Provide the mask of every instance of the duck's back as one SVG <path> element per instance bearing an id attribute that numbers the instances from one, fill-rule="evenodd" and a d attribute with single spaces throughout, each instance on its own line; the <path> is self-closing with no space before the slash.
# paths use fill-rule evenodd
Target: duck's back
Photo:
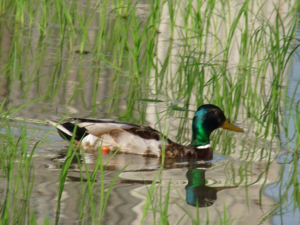
<path id="1" fill-rule="evenodd" d="M 140 126 L 135 124 L 109 120 L 96 120 L 73 118 L 64 121 L 61 125 L 56 123 L 58 122 L 48 121 L 53 125 L 57 127 L 59 134 L 67 140 L 71 140 L 72 136 L 75 135 L 75 144 L 80 143 L 85 150 L 96 150 L 101 146 L 107 146 L 110 150 L 128 153 L 154 156 L 161 157 L 161 150 L 162 146 L 166 146 L 173 142 L 164 138 L 162 134 L 156 130 L 148 126 Z"/>

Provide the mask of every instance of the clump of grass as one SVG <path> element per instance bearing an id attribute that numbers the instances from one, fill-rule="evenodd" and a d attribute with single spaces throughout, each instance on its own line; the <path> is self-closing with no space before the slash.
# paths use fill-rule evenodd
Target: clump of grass
<path id="1" fill-rule="evenodd" d="M 32 158 L 34 150 L 37 146 L 34 146 L 30 154 L 28 156 L 28 145 L 26 129 L 26 125 L 22 128 L 20 136 L 17 139 L 15 135 L 11 130 L 8 120 L 6 120 L 5 123 L 6 135 L 1 134 L 2 143 L 1 150 L 1 170 L 2 176 L 7 179 L 3 182 L 7 186 L 5 195 L 1 210 L 3 224 L 8 224 L 11 220 L 14 223 L 26 223 L 26 221 L 32 219 L 31 217 L 32 211 L 29 206 L 31 193 L 32 191 L 34 180 L 34 174 L 32 168 Z"/>
<path id="2" fill-rule="evenodd" d="M 31 196 L 34 186 L 34 177 L 33 158 L 35 151 L 41 144 L 47 135 L 41 141 L 31 144 L 37 131 L 41 128 L 38 126 L 28 134 L 27 124 L 25 119 L 20 123 L 14 124 L 14 128 L 12 128 L 12 119 L 15 114 L 26 107 L 41 99 L 41 97 L 29 102 L 17 108 L 11 108 L 5 111 L 4 108 L 6 100 L 3 101 L 0 106 L 0 129 L 5 131 L 5 133 L 0 133 L 1 143 L 0 149 L 1 165 L 1 176 L 3 179 L 2 185 L 6 185 L 5 191 L 1 199 L 1 205 L 0 212 L 2 216 L 1 223 L 3 224 L 18 223 L 22 224 L 29 223 L 35 224 L 36 220 L 34 210 L 31 205 Z M 45 217 L 45 225 L 50 221 Z M 17 133 L 15 127 L 17 127 Z M 52 131 L 50 130 L 48 134 Z"/>
<path id="3" fill-rule="evenodd" d="M 24 105 L 16 109 L 12 109 L 5 112 L 3 110 L 5 99 L 0 106 L 0 129 L 5 129 L 5 134 L 0 133 L 1 143 L 0 149 L 2 186 L 5 190 L 2 194 L 0 211 L 1 215 L 1 224 L 19 223 L 22 224 L 29 222 L 35 222 L 33 211 L 30 207 L 31 197 L 34 181 L 34 174 L 32 160 L 34 152 L 38 145 L 37 142 L 31 149 L 29 141 L 35 133 L 33 132 L 28 138 L 26 122 L 19 129 L 20 133 L 17 135 L 11 128 L 10 121 L 5 117 L 8 115 L 12 115 L 29 104 Z"/>
<path id="4" fill-rule="evenodd" d="M 119 151 L 115 151 L 107 161 L 104 165 L 102 158 L 101 151 L 101 147 L 99 147 L 97 159 L 94 165 L 94 171 L 89 171 L 86 163 L 83 159 L 83 164 L 79 164 L 80 168 L 80 176 L 82 180 L 85 176 L 85 186 L 82 186 L 82 192 L 81 196 L 79 200 L 79 221 L 91 223 L 97 223 L 101 224 L 104 218 L 103 218 L 110 194 L 116 181 L 121 173 L 125 170 L 127 166 L 118 171 L 110 183 L 108 187 L 105 186 L 105 169 L 115 155 Z M 95 192 L 95 183 L 100 183 L 100 193 Z M 83 168 L 86 168 L 84 173 Z M 84 159 L 84 153 L 82 158 Z M 97 205 L 98 202 L 101 205 Z"/>

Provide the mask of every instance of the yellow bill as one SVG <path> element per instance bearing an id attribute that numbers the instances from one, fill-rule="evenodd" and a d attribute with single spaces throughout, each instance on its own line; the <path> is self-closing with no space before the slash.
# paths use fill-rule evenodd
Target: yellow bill
<path id="1" fill-rule="evenodd" d="M 226 120 L 222 126 L 221 127 L 221 128 L 230 130 L 238 132 L 244 132 L 244 130 L 228 122 L 227 118 Z"/>

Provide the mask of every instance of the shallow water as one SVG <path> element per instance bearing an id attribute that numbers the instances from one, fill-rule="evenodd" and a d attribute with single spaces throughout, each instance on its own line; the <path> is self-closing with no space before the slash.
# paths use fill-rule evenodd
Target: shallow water
<path id="1" fill-rule="evenodd" d="M 214 159 L 208 162 L 166 161 L 161 172 L 157 177 L 158 170 L 162 162 L 159 158 L 125 154 L 116 154 L 107 166 L 104 175 L 104 184 L 106 192 L 110 183 L 121 169 L 126 166 L 125 170 L 118 176 L 109 197 L 102 224 L 140 224 L 147 196 L 151 183 L 156 180 L 155 188 L 150 209 L 145 220 L 144 224 L 153 224 L 154 219 L 158 224 L 160 220 L 159 212 L 151 210 L 153 207 L 159 209 L 161 204 L 164 204 L 168 188 L 170 184 L 168 219 L 169 223 L 189 224 L 196 219 L 196 207 L 198 203 L 200 221 L 207 221 L 211 224 L 215 224 L 221 220 L 225 220 L 223 216 L 224 204 L 226 205 L 226 220 L 238 224 L 257 224 L 271 210 L 276 201 L 264 193 L 260 196 L 261 184 L 268 185 L 277 181 L 280 165 L 275 161 L 268 166 L 269 172 L 266 177 L 264 173 L 266 166 L 262 161 L 256 162 L 249 162 L 220 155 L 214 155 Z M 66 141 L 62 140 L 54 130 L 47 139 L 35 152 L 33 161 L 34 177 L 33 191 L 31 195 L 30 206 L 34 211 L 38 224 L 43 223 L 45 217 L 52 219 L 56 218 L 57 196 L 57 186 L 59 181 L 60 169 L 66 158 Z M 59 224 L 75 224 L 79 222 L 78 214 L 80 210 L 78 202 L 83 197 L 82 184 L 86 178 L 80 171 L 88 170 L 93 171 L 98 154 L 78 152 L 78 160 L 87 162 L 87 167 L 80 168 L 77 160 L 73 160 L 67 176 L 61 202 L 62 206 L 59 215 Z M 101 179 L 98 175 L 93 191 L 93 196 L 96 204 L 100 204 Z M 41 125 L 32 142 L 34 143 L 45 135 L 52 127 Z M 38 126 L 34 123 L 27 123 L 28 134 Z M 84 217 L 87 223 L 91 212 L 83 210 Z M 112 153 L 108 155 L 102 155 L 102 159 L 105 164 Z M 20 123 L 11 122 L 12 127 L 19 127 Z M 13 133 L 18 134 L 18 129 L 12 129 Z M 267 220 L 262 223 L 267 224 L 271 222 Z"/>
<path id="2" fill-rule="evenodd" d="M 85 54 L 80 54 L 78 50 L 82 39 L 82 31 L 79 23 L 75 28 L 75 34 L 66 32 L 66 37 L 61 37 L 60 30 L 63 26 L 56 21 L 47 23 L 46 36 L 41 35 L 41 23 L 34 21 L 22 27 L 8 19 L 9 14 L 1 18 L 1 68 L 3 72 L 0 77 L 0 100 L 8 98 L 4 105 L 4 110 L 14 109 L 41 96 L 39 100 L 11 115 L 10 120 L 1 119 L 0 138 L 4 144 L 0 149 L 5 150 L 5 137 L 11 134 L 15 139 L 15 144 L 25 130 L 28 143 L 26 150 L 28 155 L 34 150 L 31 170 L 33 175 L 27 179 L 19 169 L 20 161 L 16 158 L 12 168 L 14 175 L 25 182 L 9 186 L 3 162 L 1 169 L 0 199 L 1 207 L 5 206 L 8 193 L 26 189 L 26 182 L 32 184 L 31 196 L 15 196 L 15 202 L 24 204 L 24 209 L 33 214 L 38 224 L 43 224 L 47 218 L 51 224 L 96 224 L 99 220 L 99 213 L 102 202 L 100 198 L 108 196 L 111 182 L 115 182 L 109 196 L 101 224 L 140 224 L 147 209 L 144 224 L 163 224 L 165 215 L 170 224 L 276 224 L 299 223 L 299 215 L 297 197 L 292 195 L 298 185 L 288 187 L 292 175 L 296 176 L 295 183 L 300 179 L 298 173 L 291 173 L 297 140 L 298 130 L 291 119 L 289 128 L 289 142 L 281 126 L 284 116 L 279 113 L 277 123 L 269 128 L 269 133 L 276 129 L 277 134 L 264 136 L 267 126 L 257 121 L 263 117 L 265 106 L 253 104 L 249 114 L 247 107 L 242 107 L 236 111 L 230 110 L 225 99 L 231 98 L 231 91 L 220 100 L 214 96 L 216 92 L 224 93 L 217 83 L 203 79 L 202 87 L 199 77 L 191 86 L 198 91 L 187 94 L 189 88 L 181 84 L 190 85 L 181 74 L 201 74 L 202 70 L 194 69 L 193 65 L 202 65 L 207 75 L 211 74 L 210 67 L 221 64 L 223 59 L 215 58 L 213 44 L 217 45 L 217 55 L 225 50 L 209 35 L 205 42 L 205 50 L 194 50 L 202 47 L 198 42 L 195 46 L 184 42 L 185 38 L 177 34 L 170 38 L 170 32 L 168 11 L 164 6 L 162 22 L 157 31 L 158 47 L 154 61 L 142 61 L 147 51 L 142 47 L 138 56 L 132 54 L 128 49 L 138 42 L 130 29 L 128 44 L 123 49 L 118 41 L 112 42 L 115 37 L 121 39 L 118 33 L 126 32 L 120 28 L 126 27 L 126 22 L 120 22 L 114 10 L 108 13 L 107 36 L 103 35 L 105 48 L 98 52 L 93 53 L 100 25 L 98 19 L 92 20 L 88 30 L 89 42 L 84 46 Z M 178 161 L 166 160 L 164 166 L 159 158 L 125 154 L 117 154 L 110 160 L 112 152 L 108 155 L 101 155 L 102 164 L 107 164 L 102 174 L 100 169 L 96 175 L 96 181 L 92 189 L 93 201 L 89 202 L 85 189 L 88 184 L 88 175 L 94 171 L 98 153 L 78 151 L 72 160 L 60 201 L 61 207 L 57 215 L 58 189 L 61 171 L 66 159 L 68 145 L 45 120 L 50 119 L 59 120 L 65 116 L 80 117 L 108 118 L 150 125 L 162 131 L 175 141 L 187 144 L 190 140 L 190 129 L 193 112 L 202 102 L 207 103 L 221 104 L 226 112 L 236 113 L 234 122 L 245 129 L 245 134 L 219 131 L 213 132 L 212 143 L 214 150 L 214 159 L 207 162 Z M 300 98 L 300 91 L 296 84 L 300 78 L 299 60 L 295 56 L 300 53 L 297 49 L 292 62 L 293 70 L 289 77 L 289 82 L 284 81 L 288 86 L 288 96 L 292 97 L 296 90 L 295 98 L 291 104 L 294 108 Z M 226 68 L 235 76 L 235 72 L 241 67 L 239 60 L 243 55 L 238 47 L 242 31 L 238 30 L 235 44 L 231 47 Z M 140 1 L 134 9 L 143 26 L 147 17 L 148 4 Z M 269 80 L 273 79 L 271 70 L 265 69 L 266 83 L 265 95 L 258 91 L 256 100 L 267 99 L 270 90 Z M 218 40 L 222 40 L 227 32 L 228 21 L 216 27 Z M 204 62 L 191 62 L 192 67 L 183 67 L 187 61 L 196 58 L 198 54 L 204 54 Z M 286 110 L 287 115 L 290 111 L 283 98 L 278 106 L 278 112 Z M 178 27 L 182 28 L 186 20 L 178 16 L 176 20 Z M 142 65 L 135 70 L 133 56 L 138 58 Z M 231 11 L 233 16 L 239 9 L 239 4 L 234 3 Z M 263 8 L 268 11 L 271 1 L 267 1 Z M 163 62 L 168 57 L 172 58 L 165 68 Z M 192 46 L 192 50 L 185 52 L 183 46 Z M 244 92 L 243 101 L 252 100 Z M 127 19 L 123 16 L 121 21 L 127 21 L 134 16 L 130 14 Z M 168 211 L 164 212 L 166 199 L 168 203 Z M 166 75 L 157 73 L 167 69 Z M 255 63 L 252 69 L 254 74 L 257 69 Z M 248 86 L 254 85 L 251 77 Z M 203 88 L 200 97 L 198 92 L 199 88 Z M 95 16 L 101 15 L 97 8 Z M 268 50 L 262 49 L 262 56 Z M 82 10 L 87 5 L 82 2 Z M 287 191 L 287 198 L 282 198 Z M 104 196 L 100 196 L 104 188 Z M 254 25 L 260 22 L 255 20 Z M 13 209 L 18 212 L 17 206 Z M 42 16 L 38 15 L 36 21 Z M 218 24 L 216 19 L 213 24 Z M 180 58 L 184 59 L 180 64 Z M 124 171 L 118 174 L 125 167 Z"/>
<path id="3" fill-rule="evenodd" d="M 299 211 L 294 211 L 295 203 L 295 198 L 294 194 L 296 189 L 298 189 L 299 175 L 300 174 L 296 175 L 295 186 L 287 187 L 287 183 L 291 180 L 291 171 L 295 166 L 299 168 L 299 161 L 295 162 L 292 161 L 296 154 L 292 151 L 281 155 L 277 158 L 277 162 L 282 166 L 283 174 L 280 179 L 280 182 L 272 184 L 265 188 L 265 193 L 278 201 L 280 200 L 282 195 L 288 190 L 288 199 L 282 204 L 280 208 L 276 210 L 275 214 L 272 218 L 272 222 L 275 224 L 298 224 L 300 217 Z M 297 83 L 300 78 L 300 62 L 298 57 L 294 57 L 293 64 L 293 68 L 290 74 L 289 79 L 289 83 L 288 94 L 291 98 L 294 94 L 295 96 L 294 102 L 299 102 L 300 98 L 300 90 L 296 88 Z M 297 140 L 297 136 L 298 134 L 293 121 L 291 119 L 289 129 L 289 146 L 291 149 L 295 149 Z M 283 145 L 283 148 L 286 149 L 286 137 L 284 134 L 280 134 Z M 300 32 L 300 27 L 298 26 L 296 38 L 297 38 L 297 44 L 299 44 Z M 296 52 L 296 55 L 300 53 L 299 48 Z M 287 109 L 286 113 L 289 114 L 290 113 Z"/>

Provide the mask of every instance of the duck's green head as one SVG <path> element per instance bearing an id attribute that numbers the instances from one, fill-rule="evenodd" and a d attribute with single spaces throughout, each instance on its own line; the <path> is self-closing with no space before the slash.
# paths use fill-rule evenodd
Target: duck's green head
<path id="1" fill-rule="evenodd" d="M 204 146 L 209 144 L 210 142 L 209 137 L 212 131 L 220 127 L 238 132 L 242 132 L 244 131 L 240 128 L 228 122 L 228 121 L 225 116 L 223 111 L 218 107 L 214 105 L 210 104 L 206 104 L 201 106 L 200 106 L 197 110 L 194 116 L 192 126 L 192 140 L 190 145 L 193 146 Z"/>

